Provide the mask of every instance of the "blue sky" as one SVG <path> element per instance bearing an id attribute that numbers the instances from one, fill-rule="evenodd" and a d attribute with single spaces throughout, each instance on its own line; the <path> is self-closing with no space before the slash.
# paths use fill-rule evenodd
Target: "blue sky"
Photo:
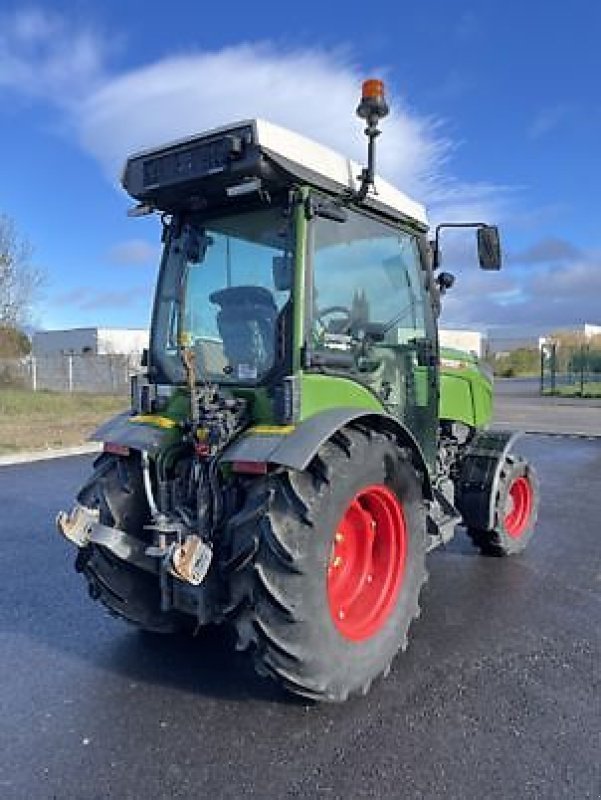
<path id="1" fill-rule="evenodd" d="M 447 296 L 444 323 L 488 329 L 500 336 L 518 336 L 584 322 L 601 323 L 601 94 L 599 90 L 601 6 L 593 0 L 537 3 L 505 1 L 348 4 L 333 2 L 209 4 L 181 0 L 176 4 L 108 1 L 1 4 L 0 18 L 0 212 L 8 213 L 35 247 L 35 261 L 47 271 L 46 289 L 35 313 L 37 325 L 48 328 L 81 325 L 146 326 L 158 259 L 158 221 L 126 219 L 128 199 L 118 187 L 119 169 L 128 151 L 233 120 L 257 114 L 306 133 L 361 159 L 363 152 L 361 126 L 353 114 L 362 77 L 384 76 L 394 108 L 380 141 L 382 173 L 429 206 L 433 219 L 483 218 L 501 225 L 507 266 L 498 276 L 479 272 L 466 255 L 464 242 L 448 240 L 448 264 L 459 274 L 455 289 Z"/>

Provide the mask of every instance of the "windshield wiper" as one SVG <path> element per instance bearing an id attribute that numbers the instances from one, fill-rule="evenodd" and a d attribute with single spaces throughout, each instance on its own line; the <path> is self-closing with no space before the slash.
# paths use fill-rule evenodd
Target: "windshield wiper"
<path id="1" fill-rule="evenodd" d="M 401 322 L 410 312 L 414 312 L 415 308 L 415 303 L 411 303 L 406 307 L 397 315 L 391 320 L 387 323 L 384 324 L 382 333 L 386 333 Z"/>

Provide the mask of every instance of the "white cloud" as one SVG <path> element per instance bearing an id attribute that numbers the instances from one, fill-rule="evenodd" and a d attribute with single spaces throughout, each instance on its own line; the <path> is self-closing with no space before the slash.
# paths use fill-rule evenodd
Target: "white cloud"
<path id="1" fill-rule="evenodd" d="M 571 107 L 566 104 L 557 104 L 557 105 L 540 110 L 531 123 L 527 132 L 530 139 L 536 141 L 547 135 L 563 123 L 569 116 L 572 111 Z"/>
<path id="2" fill-rule="evenodd" d="M 109 260 L 115 264 L 129 266 L 155 264 L 159 257 L 160 249 L 157 245 L 142 239 L 131 239 L 116 244 L 109 250 L 108 255 Z"/>
<path id="3" fill-rule="evenodd" d="M 583 254 L 581 250 L 573 245 L 572 243 L 558 237 L 546 237 L 522 251 L 515 252 L 510 256 L 513 262 L 523 264 L 556 264 L 574 261 L 580 259 Z"/>
<path id="4" fill-rule="evenodd" d="M 54 36 L 62 26 L 61 20 L 54 15 L 49 14 L 41 9 L 30 8 L 26 9 L 18 9 L 12 17 L 8 16 L 4 18 L 5 26 L 5 34 L 11 35 L 11 32 L 17 42 L 26 43 L 31 43 Z"/>
<path id="5" fill-rule="evenodd" d="M 75 26 L 60 15 L 40 9 L 31 8 L 0 16 L 0 89 L 10 89 L 24 96 L 41 99 L 62 109 L 74 107 L 85 93 L 89 93 L 102 79 L 107 56 L 112 47 L 107 41 L 91 28 Z"/>
<path id="6" fill-rule="evenodd" d="M 342 53 L 318 51 L 277 52 L 272 46 L 248 44 L 216 51 L 165 59 L 110 79 L 85 99 L 77 113 L 82 144 L 103 164 L 110 175 L 118 174 L 127 153 L 234 121 L 259 116 L 313 137 L 363 163 L 367 148 L 362 126 L 354 115 L 363 74 Z M 382 123 L 383 134 L 378 142 L 378 171 L 409 194 L 431 205 L 434 218 L 484 217 L 493 219 L 502 209 L 508 197 L 507 189 L 484 183 L 463 183 L 448 172 L 454 144 L 444 133 L 443 121 L 414 112 L 393 93 L 391 113 Z"/>
<path id="7" fill-rule="evenodd" d="M 584 323 L 601 323 L 601 310 L 598 299 L 601 293 L 601 250 L 578 251 L 566 241 L 560 251 L 567 256 L 558 263 L 547 259 L 545 264 L 531 261 L 523 268 L 516 267 L 514 259 L 501 273 L 482 273 L 475 269 L 461 271 L 455 286 L 445 298 L 443 319 L 447 325 L 460 324 L 480 328 L 504 328 L 511 335 L 519 336 L 526 331 L 543 332 Z M 549 240 L 542 240 L 530 248 L 529 253 L 536 256 L 546 251 L 556 252 L 549 247 Z"/>
<path id="8" fill-rule="evenodd" d="M 134 289 L 99 291 L 96 287 L 82 286 L 67 292 L 56 295 L 53 299 L 54 307 L 61 306 L 84 311 L 95 311 L 106 308 L 125 308 L 145 304 L 148 298 L 149 288 L 145 286 L 139 286 Z"/>
<path id="9" fill-rule="evenodd" d="M 239 119 L 260 116 L 313 137 L 363 163 L 367 149 L 361 125 L 354 115 L 360 83 L 366 72 L 353 63 L 343 51 L 278 49 L 267 43 L 249 43 L 210 52 L 200 52 L 166 58 L 138 68 L 111 74 L 107 67 L 108 54 L 115 48 L 112 40 L 90 27 L 78 27 L 55 13 L 32 9 L 0 17 L 0 87 L 46 100 L 64 111 L 81 146 L 97 159 L 113 181 L 119 174 L 127 153 Z M 443 121 L 416 113 L 396 94 L 391 80 L 392 111 L 382 124 L 383 134 L 378 143 L 378 170 L 409 194 L 431 205 L 434 219 L 445 215 L 455 220 L 460 213 L 492 218 L 502 210 L 507 194 L 502 187 L 458 181 L 449 171 L 454 144 L 445 134 Z"/>
<path id="10" fill-rule="evenodd" d="M 318 51 L 277 52 L 271 46 L 247 44 L 218 51 L 166 59 L 116 77 L 88 96 L 78 112 L 82 143 L 115 175 L 128 152 L 237 120 L 260 116 L 315 138 L 363 162 L 366 147 L 361 125 L 354 115 L 361 75 L 341 54 Z M 384 133 L 379 142 L 379 166 L 382 173 L 396 181 L 410 193 L 428 194 L 440 179 L 452 144 L 442 136 L 438 121 L 418 115 L 396 102 L 383 125 Z"/>
<path id="11" fill-rule="evenodd" d="M 418 113 L 395 89 L 394 77 L 381 70 L 367 71 L 353 62 L 345 50 L 278 48 L 270 43 L 248 43 L 216 50 L 175 55 L 139 67 L 116 71 L 109 66 L 109 58 L 115 47 L 115 37 L 102 35 L 92 26 L 79 26 L 54 13 L 31 9 L 0 18 L 0 90 L 52 104 L 61 114 L 69 133 L 85 151 L 95 158 L 111 181 L 116 181 L 128 153 L 236 120 L 259 116 L 314 138 L 363 163 L 367 152 L 362 123 L 354 115 L 362 78 L 369 74 L 385 74 L 392 102 L 390 115 L 382 122 L 383 133 L 378 142 L 378 171 L 400 188 L 428 205 L 432 221 L 480 220 L 497 222 L 511 217 L 515 190 L 483 182 L 466 182 L 452 172 L 453 153 L 460 144 L 447 135 L 450 128 L 444 120 Z M 146 241 L 122 242 L 109 254 L 113 261 L 132 263 L 157 260 Z M 449 294 L 449 306 L 458 314 L 467 307 Z M 471 295 L 467 282 L 463 296 L 478 304 L 476 287 Z M 464 28 L 473 27 L 474 20 L 466 17 Z"/>

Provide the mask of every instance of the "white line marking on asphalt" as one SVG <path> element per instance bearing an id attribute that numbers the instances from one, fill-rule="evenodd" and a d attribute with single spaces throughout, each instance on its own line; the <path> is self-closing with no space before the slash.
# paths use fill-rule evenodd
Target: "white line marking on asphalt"
<path id="1" fill-rule="evenodd" d="M 102 448 L 102 443 L 95 442 L 91 442 L 83 445 L 65 448 L 59 448 L 40 451 L 33 451 L 9 454 L 0 456 L 0 466 L 8 466 L 72 456 L 92 454 L 100 452 Z"/>

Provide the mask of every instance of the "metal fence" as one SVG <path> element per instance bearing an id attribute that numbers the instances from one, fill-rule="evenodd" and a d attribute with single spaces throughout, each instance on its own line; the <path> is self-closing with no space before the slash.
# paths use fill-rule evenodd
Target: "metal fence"
<path id="1" fill-rule="evenodd" d="M 601 396 L 601 347 L 584 343 L 572 345 L 557 343 L 549 343 L 542 345 L 540 353 L 540 383 L 541 393 L 554 394 L 572 394 L 577 396 L 596 395 Z"/>
<path id="2" fill-rule="evenodd" d="M 47 356 L 29 357 L 18 359 L 0 359 L 0 387 L 15 387 L 26 388 L 34 391 L 45 390 L 68 392 L 86 392 L 98 394 L 125 394 L 129 393 L 130 376 L 140 370 L 140 355 L 123 355 L 61 354 Z"/>

